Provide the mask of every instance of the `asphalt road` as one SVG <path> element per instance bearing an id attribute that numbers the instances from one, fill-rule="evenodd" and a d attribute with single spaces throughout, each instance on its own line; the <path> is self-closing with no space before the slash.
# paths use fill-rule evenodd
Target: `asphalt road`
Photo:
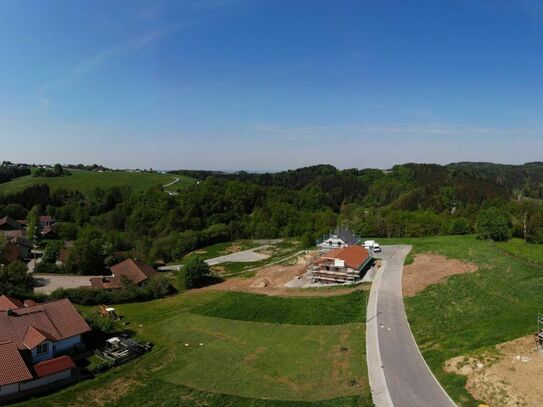
<path id="1" fill-rule="evenodd" d="M 427 366 L 413 338 L 407 319 L 403 302 L 401 283 L 404 259 L 410 250 L 409 246 L 385 246 L 380 256 L 384 261 L 384 265 L 378 274 L 371 291 L 368 307 L 367 347 L 368 359 L 368 366 L 374 402 L 377 406 L 412 407 L 430 406 L 435 407 L 446 407 L 455 406 Z"/>

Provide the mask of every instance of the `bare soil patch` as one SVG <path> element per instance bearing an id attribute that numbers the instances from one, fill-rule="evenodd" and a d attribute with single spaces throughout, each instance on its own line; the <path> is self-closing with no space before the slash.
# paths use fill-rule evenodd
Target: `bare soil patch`
<path id="1" fill-rule="evenodd" d="M 318 254 L 317 250 L 299 257 L 294 264 L 282 265 L 275 265 L 263 268 L 258 271 L 255 276 L 248 278 L 231 278 L 217 284 L 201 288 L 193 291 L 211 291 L 215 290 L 224 291 L 237 291 L 280 296 L 333 296 L 346 294 L 359 289 L 364 289 L 367 287 L 357 286 L 343 289 L 339 289 L 328 291 L 320 291 L 304 289 L 283 287 L 285 284 L 293 279 L 303 275 L 307 270 L 309 264 Z"/>
<path id="2" fill-rule="evenodd" d="M 416 255 L 413 263 L 404 267 L 402 280 L 403 296 L 412 296 L 423 290 L 430 285 L 440 283 L 448 277 L 452 275 L 468 273 L 476 271 L 478 267 L 476 265 L 468 263 L 455 259 L 449 259 L 441 255 L 433 254 L 421 254 Z"/>
<path id="3" fill-rule="evenodd" d="M 444 367 L 446 371 L 467 376 L 466 388 L 474 397 L 485 402 L 494 407 L 543 406 L 543 388 L 540 381 L 543 376 L 543 357 L 536 348 L 533 336 L 519 338 L 496 346 L 497 354 L 486 353 L 478 357 L 459 357 L 449 360 Z"/>

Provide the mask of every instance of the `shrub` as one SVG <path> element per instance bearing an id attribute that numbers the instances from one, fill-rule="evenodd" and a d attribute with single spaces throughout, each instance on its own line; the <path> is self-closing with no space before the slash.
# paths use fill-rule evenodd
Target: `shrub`
<path id="1" fill-rule="evenodd" d="M 134 302 L 140 302 L 147 301 L 163 297 L 174 291 L 165 276 L 158 276 L 151 279 L 145 288 L 141 288 L 135 285 L 125 288 L 112 290 L 89 288 L 75 288 L 65 289 L 61 288 L 54 291 L 49 295 L 51 299 L 67 298 L 74 303 L 82 305 L 116 304 Z"/>
<path id="2" fill-rule="evenodd" d="M 201 257 L 197 256 L 192 256 L 185 264 L 184 269 L 179 273 L 184 275 L 184 283 L 186 288 L 192 288 L 196 287 L 201 284 L 205 279 L 211 275 L 210 269 L 208 265 Z"/>

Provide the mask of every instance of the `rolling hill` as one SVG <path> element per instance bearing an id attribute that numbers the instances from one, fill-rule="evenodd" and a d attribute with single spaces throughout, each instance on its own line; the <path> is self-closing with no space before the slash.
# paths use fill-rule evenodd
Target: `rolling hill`
<path id="1" fill-rule="evenodd" d="M 135 190 L 144 190 L 157 185 L 167 185 L 179 177 L 179 181 L 165 188 L 170 191 L 175 191 L 193 183 L 194 179 L 184 176 L 174 176 L 165 174 L 132 172 L 124 171 L 102 172 L 97 172 L 82 170 L 71 170 L 72 176 L 56 177 L 42 177 L 26 176 L 14 179 L 6 183 L 0 184 L 0 194 L 4 194 L 22 191 L 26 188 L 38 184 L 47 184 L 52 191 L 62 188 L 70 190 L 78 190 L 84 193 L 89 193 L 97 187 L 106 188 L 128 186 Z"/>

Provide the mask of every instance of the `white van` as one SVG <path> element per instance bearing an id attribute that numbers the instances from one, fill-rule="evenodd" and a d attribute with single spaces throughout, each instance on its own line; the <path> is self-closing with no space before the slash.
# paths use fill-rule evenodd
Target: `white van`
<path id="1" fill-rule="evenodd" d="M 374 249 L 373 248 L 376 243 L 374 240 L 368 240 L 364 242 L 364 248 L 366 248 L 368 250 Z"/>

